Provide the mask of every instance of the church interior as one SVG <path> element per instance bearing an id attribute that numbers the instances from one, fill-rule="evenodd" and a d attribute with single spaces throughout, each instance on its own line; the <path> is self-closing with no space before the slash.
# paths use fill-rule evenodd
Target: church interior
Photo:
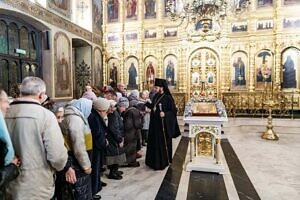
<path id="1" fill-rule="evenodd" d="M 55 101 L 68 101 L 80 97 L 86 85 L 91 85 L 100 90 L 106 85 L 115 87 L 117 83 L 124 83 L 128 91 L 137 89 L 141 92 L 152 88 L 155 78 L 165 78 L 176 104 L 181 136 L 173 140 L 173 163 L 165 170 L 155 171 L 148 168 L 144 162 L 145 147 L 139 168 L 124 168 L 124 179 L 117 181 L 103 178 L 109 185 L 101 190 L 102 199 L 178 199 L 233 200 L 237 199 L 294 200 L 300 199 L 300 18 L 300 0 L 295 0 L 0 0 L 0 86 L 13 98 L 16 94 L 16 89 L 26 76 L 36 76 L 42 78 L 46 83 L 48 96 Z M 203 106 L 195 117 L 207 125 L 208 129 L 190 119 L 189 108 L 191 103 Z M 190 164 L 197 161 L 201 165 L 203 157 L 218 164 L 216 169 L 209 170 L 209 165 L 198 168 Z M 220 110 L 216 102 L 216 112 L 211 108 L 209 102 L 214 99 L 225 107 Z M 206 118 L 213 117 L 215 113 L 223 119 L 207 122 Z M 217 123 L 216 128 L 211 128 L 213 123 Z"/>

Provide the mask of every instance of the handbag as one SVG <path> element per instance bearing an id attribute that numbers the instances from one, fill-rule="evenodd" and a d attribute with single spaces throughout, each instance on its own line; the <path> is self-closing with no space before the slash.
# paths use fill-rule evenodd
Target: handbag
<path id="1" fill-rule="evenodd" d="M 19 172 L 18 168 L 14 163 L 13 165 L 12 163 L 0 169 L 0 189 L 1 189 L 6 186 L 9 182 L 16 178 L 19 174 Z"/>

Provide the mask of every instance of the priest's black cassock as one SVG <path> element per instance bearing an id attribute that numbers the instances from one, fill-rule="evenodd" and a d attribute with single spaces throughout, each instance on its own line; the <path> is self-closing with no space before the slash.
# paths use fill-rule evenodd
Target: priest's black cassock
<path id="1" fill-rule="evenodd" d="M 162 94 L 158 93 L 154 96 L 152 104 L 146 104 L 147 107 L 151 108 L 151 113 L 149 129 L 147 146 L 146 159 L 146 165 L 147 165 L 155 170 L 161 170 L 168 166 L 172 161 L 172 139 L 180 135 L 180 130 L 178 124 L 176 115 L 177 113 L 175 103 L 168 89 L 166 80 L 162 79 L 155 79 L 155 86 L 164 87 L 164 93 Z M 165 114 L 164 118 L 159 117 L 162 110 Z"/>

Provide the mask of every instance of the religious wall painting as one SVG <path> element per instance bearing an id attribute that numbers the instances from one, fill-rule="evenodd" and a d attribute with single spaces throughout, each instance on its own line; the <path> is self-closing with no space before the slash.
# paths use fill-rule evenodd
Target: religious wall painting
<path id="1" fill-rule="evenodd" d="M 99 48 L 95 48 L 94 53 L 94 81 L 95 85 L 99 88 L 102 88 L 103 84 L 103 69 L 102 65 L 103 67 L 102 60 L 102 54 Z"/>
<path id="2" fill-rule="evenodd" d="M 283 4 L 286 5 L 293 5 L 300 4 L 300 0 L 283 0 Z"/>
<path id="3" fill-rule="evenodd" d="M 156 75 L 156 71 L 158 63 L 157 59 L 153 56 L 149 56 L 145 58 L 145 72 L 146 84 L 149 85 L 154 84 L 154 80 Z"/>
<path id="4" fill-rule="evenodd" d="M 71 0 L 47 0 L 47 7 L 64 16 L 68 18 L 71 18 Z"/>
<path id="5" fill-rule="evenodd" d="M 246 21 L 244 22 L 238 22 L 232 23 L 232 32 L 236 33 L 237 32 L 247 32 L 248 28 L 247 22 Z"/>
<path id="6" fill-rule="evenodd" d="M 137 14 L 138 8 L 137 10 L 138 0 L 126 0 L 124 1 L 125 5 L 125 16 L 127 20 L 137 20 Z"/>
<path id="7" fill-rule="evenodd" d="M 256 24 L 256 30 L 272 30 L 273 28 L 273 20 L 258 20 Z"/>
<path id="8" fill-rule="evenodd" d="M 256 55 L 255 60 L 255 65 L 256 69 L 255 73 L 256 87 L 258 89 L 264 89 L 266 86 L 271 84 L 272 83 L 273 75 L 273 55 L 271 51 L 267 50 L 262 50 Z"/>
<path id="9" fill-rule="evenodd" d="M 164 0 L 164 9 L 165 7 L 164 12 L 165 17 L 169 16 L 167 15 L 168 13 L 168 6 L 167 6 L 169 1 L 170 2 L 171 2 L 173 6 L 172 6 L 170 11 L 173 13 L 176 13 L 177 9 L 177 1 L 175 0 Z"/>
<path id="10" fill-rule="evenodd" d="M 199 84 L 200 82 L 200 74 L 197 72 L 193 72 L 192 75 L 192 84 Z"/>
<path id="11" fill-rule="evenodd" d="M 172 37 L 176 37 L 177 35 L 177 28 L 176 27 L 173 27 L 169 28 L 165 28 L 164 31 L 164 36 L 165 38 Z"/>
<path id="12" fill-rule="evenodd" d="M 54 43 L 55 47 L 54 52 L 55 74 L 55 97 L 62 98 L 67 97 L 71 97 L 72 95 L 72 81 L 71 74 L 72 76 L 71 69 L 71 53 L 70 42 L 66 34 L 65 34 L 61 32 L 55 34 L 54 39 Z"/>
<path id="13" fill-rule="evenodd" d="M 156 0 L 145 0 L 144 3 L 144 15 L 145 19 L 157 18 L 156 17 L 156 12 L 157 10 L 156 5 L 157 7 L 156 2 Z"/>
<path id="14" fill-rule="evenodd" d="M 108 33 L 107 36 L 107 41 L 110 42 L 116 42 L 120 40 L 120 35 L 117 33 Z"/>
<path id="15" fill-rule="evenodd" d="M 242 51 L 238 51 L 234 53 L 233 54 L 231 60 L 231 71 L 230 69 L 231 77 L 231 89 L 233 90 L 237 90 L 241 89 L 242 90 L 246 89 L 247 80 L 248 58 L 246 53 Z"/>
<path id="16" fill-rule="evenodd" d="M 103 7 L 102 9 L 103 5 L 101 0 L 93 0 L 93 28 L 94 32 L 101 33 L 102 28 L 103 12 L 102 14 Z"/>
<path id="17" fill-rule="evenodd" d="M 202 29 L 203 28 L 203 24 L 199 21 L 196 23 L 195 24 L 195 31 L 198 31 Z M 212 21 L 211 21 L 208 26 L 208 28 L 210 31 L 213 27 L 213 25 Z"/>
<path id="18" fill-rule="evenodd" d="M 118 59 L 114 58 L 110 58 L 108 61 L 107 68 L 108 66 L 108 83 L 111 87 L 116 88 L 118 81 L 119 66 L 119 62 Z"/>
<path id="19" fill-rule="evenodd" d="M 211 72 L 211 71 L 207 73 L 207 80 L 206 80 L 208 84 L 214 84 L 215 82 L 215 76 L 214 72 Z"/>
<path id="20" fill-rule="evenodd" d="M 127 69 L 128 76 L 127 89 L 131 90 L 136 89 L 138 89 L 138 81 L 139 83 L 138 76 L 138 59 L 135 57 L 131 56 L 126 59 L 125 65 L 125 69 Z"/>
<path id="21" fill-rule="evenodd" d="M 285 89 L 293 89 L 300 88 L 299 77 L 300 79 L 300 65 L 300 50 L 294 47 L 290 47 L 283 51 L 281 56 L 282 62 L 282 88 Z"/>
<path id="22" fill-rule="evenodd" d="M 170 88 L 171 89 L 175 89 L 177 84 L 177 68 L 178 70 L 177 63 L 178 65 L 176 56 L 172 55 L 167 55 L 164 60 L 164 76 L 168 83 L 168 85 Z"/>
<path id="23" fill-rule="evenodd" d="M 284 18 L 283 21 L 283 28 L 300 28 L 300 17 L 292 17 L 288 18 Z"/>
<path id="24" fill-rule="evenodd" d="M 265 7 L 269 7 L 273 6 L 273 0 L 257 0 L 257 6 L 258 8 Z"/>
<path id="25" fill-rule="evenodd" d="M 235 8 L 234 11 L 241 11 L 239 10 L 247 8 L 247 6 L 251 3 L 246 0 L 235 0 L 234 3 Z"/>
<path id="26" fill-rule="evenodd" d="M 108 0 L 107 3 L 107 21 L 110 22 L 117 22 L 119 18 L 119 0 Z"/>
<path id="27" fill-rule="evenodd" d="M 153 39 L 157 37 L 157 31 L 154 29 L 148 29 L 150 30 L 145 30 L 144 34 L 144 38 L 147 39 Z"/>
<path id="28" fill-rule="evenodd" d="M 129 41 L 132 40 L 137 40 L 138 35 L 137 32 L 126 32 L 125 35 L 125 40 Z"/>

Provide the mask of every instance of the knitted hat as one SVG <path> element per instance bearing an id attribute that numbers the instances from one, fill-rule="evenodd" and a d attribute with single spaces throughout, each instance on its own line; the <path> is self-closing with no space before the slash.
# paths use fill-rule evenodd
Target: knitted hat
<path id="1" fill-rule="evenodd" d="M 125 97 L 120 97 L 117 104 L 119 107 L 124 107 L 128 108 L 129 106 L 129 102 L 127 98 Z"/>
<path id="2" fill-rule="evenodd" d="M 97 100 L 93 101 L 93 108 L 100 111 L 106 111 L 108 110 L 110 106 L 110 102 L 107 100 L 103 98 L 98 98 Z"/>

